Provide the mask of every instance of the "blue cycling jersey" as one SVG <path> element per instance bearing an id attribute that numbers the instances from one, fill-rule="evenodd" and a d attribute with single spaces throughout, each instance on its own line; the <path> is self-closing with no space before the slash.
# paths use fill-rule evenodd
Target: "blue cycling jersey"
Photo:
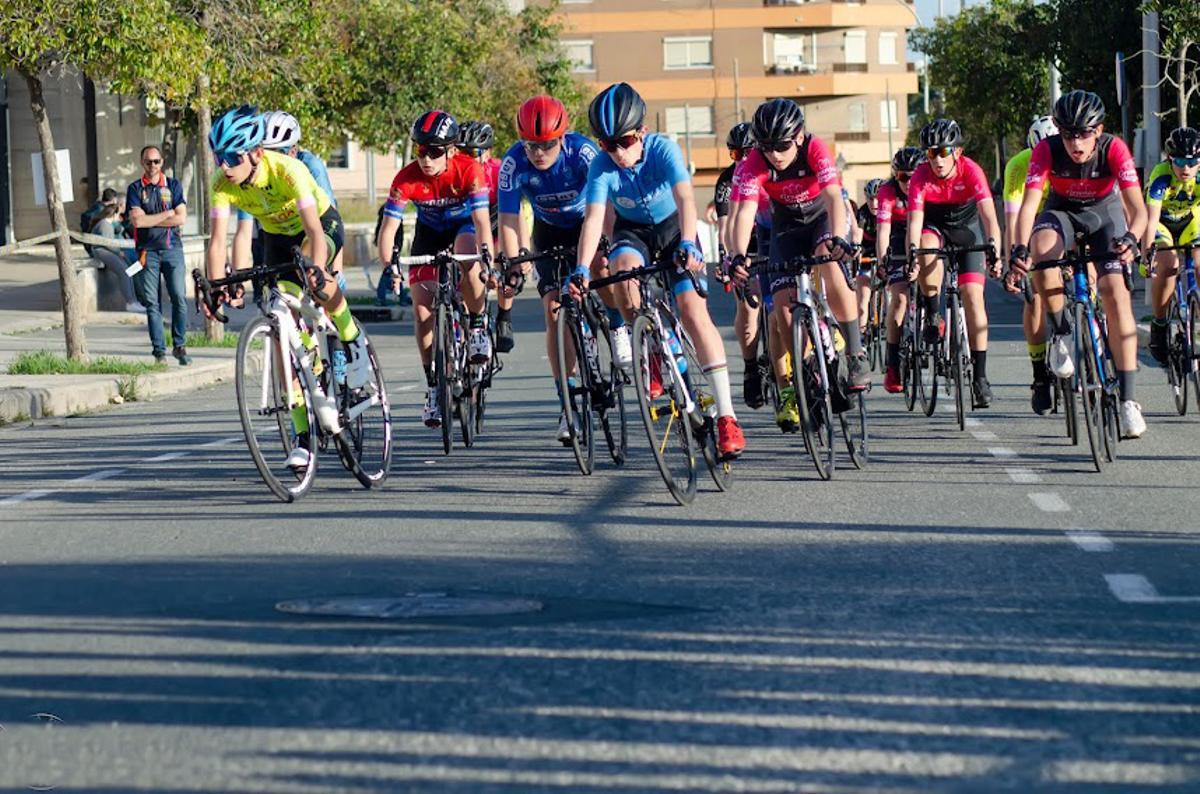
<path id="1" fill-rule="evenodd" d="M 590 165 L 598 153 L 596 146 L 585 136 L 572 132 L 564 136 L 559 156 L 549 168 L 543 171 L 536 169 L 530 162 L 521 142 L 514 144 L 506 153 L 500 167 L 498 190 L 499 213 L 520 213 L 520 200 L 522 195 L 529 201 L 536 219 L 547 224 L 561 228 L 575 227 L 581 223 L 584 211 L 583 189 L 587 181 Z"/>
<path id="2" fill-rule="evenodd" d="M 332 206 L 336 208 L 337 204 L 333 191 L 325 163 L 320 157 L 307 150 L 299 150 L 297 157 L 307 168 L 320 188 L 326 193 Z M 237 211 L 237 221 L 250 220 L 254 217 L 240 208 Z"/>
<path id="3" fill-rule="evenodd" d="M 589 170 L 586 197 L 586 204 L 603 204 L 611 200 L 619 217 L 632 223 L 647 225 L 658 224 L 677 211 L 672 189 L 675 184 L 691 181 L 680 147 L 671 139 L 659 134 L 648 134 L 643 141 L 643 155 L 640 161 L 630 168 L 622 170 L 609 156 L 595 157 Z"/>

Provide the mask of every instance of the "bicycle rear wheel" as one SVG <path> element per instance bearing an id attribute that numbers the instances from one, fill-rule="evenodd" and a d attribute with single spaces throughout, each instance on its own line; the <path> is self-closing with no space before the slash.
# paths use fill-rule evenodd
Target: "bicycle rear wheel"
<path id="1" fill-rule="evenodd" d="M 1190 294 L 1188 301 L 1189 309 L 1187 327 L 1186 344 L 1188 355 L 1186 369 L 1192 382 L 1192 391 L 1195 396 L 1196 408 L 1200 412 L 1200 361 L 1197 356 L 1200 352 L 1200 295 Z"/>
<path id="2" fill-rule="evenodd" d="M 580 319 L 563 304 L 557 313 L 556 324 L 556 335 L 558 355 L 559 387 L 570 437 L 570 444 L 581 473 L 587 475 L 592 473 L 594 466 L 594 446 L 590 372 L 581 336 Z M 574 360 L 576 368 L 576 385 L 571 385 L 570 370 L 567 365 L 568 360 Z"/>
<path id="3" fill-rule="evenodd" d="M 435 385 L 437 393 L 437 402 L 441 418 L 440 425 L 444 454 L 449 454 L 452 446 L 453 400 L 451 391 L 452 387 L 452 379 L 455 363 L 455 333 L 449 308 L 442 304 L 438 304 L 436 311 L 433 357 L 434 366 L 436 371 Z"/>
<path id="4" fill-rule="evenodd" d="M 1078 403 L 1074 377 L 1070 379 L 1055 379 L 1057 393 L 1061 396 L 1066 425 L 1067 436 L 1073 445 L 1078 445 L 1079 441 L 1078 424 Z"/>
<path id="5" fill-rule="evenodd" d="M 336 440 L 348 469 L 365 488 L 379 487 L 387 479 L 390 469 L 392 450 L 392 422 L 386 389 L 376 352 L 364 328 L 360 324 L 360 333 L 366 345 L 371 375 L 370 380 L 361 388 L 352 390 L 332 378 L 334 396 L 337 402 L 343 429 Z"/>
<path id="6" fill-rule="evenodd" d="M 679 385 L 669 368 L 674 367 L 655 326 L 649 317 L 640 314 L 633 325 L 632 340 L 634 384 L 644 425 L 656 464 L 673 498 L 682 506 L 694 501 L 697 488 L 697 476 L 694 440 L 684 408 L 687 400 L 679 392 Z M 651 394 L 651 383 L 656 376 L 661 382 L 662 395 L 655 397 Z"/>
<path id="7" fill-rule="evenodd" d="M 473 447 L 475 440 L 476 416 L 476 399 L 479 387 L 477 379 L 477 366 L 469 364 L 463 368 L 461 383 L 461 392 L 455 401 L 455 413 L 459 423 L 462 441 L 465 448 Z"/>
<path id="8" fill-rule="evenodd" d="M 688 363 L 688 379 L 692 386 L 693 399 L 696 405 L 695 413 L 690 417 L 697 446 L 701 449 L 709 472 L 718 490 L 723 492 L 729 490 L 733 485 L 732 461 L 721 459 L 718 448 L 716 427 L 717 417 L 715 399 L 693 345 L 686 337 L 682 342 L 685 356 Z"/>
<path id="9" fill-rule="evenodd" d="M 1180 306 L 1173 295 L 1169 301 L 1167 312 L 1168 322 L 1167 338 L 1168 346 L 1167 375 L 1177 413 L 1181 416 L 1186 415 L 1188 404 L 1188 392 L 1189 368 L 1192 362 L 1188 343 L 1188 330 L 1184 325 Z"/>
<path id="10" fill-rule="evenodd" d="M 834 469 L 833 430 L 832 410 L 829 392 L 822 374 L 824 357 L 826 353 L 816 319 L 805 306 L 793 309 L 792 328 L 793 382 L 800 419 L 800 425 L 805 446 L 821 479 L 830 480 Z M 811 340 L 812 351 L 809 357 L 804 357 L 806 336 Z"/>
<path id="11" fill-rule="evenodd" d="M 1091 345 L 1090 322 L 1083 304 L 1076 304 L 1074 311 L 1075 333 L 1076 372 L 1074 379 L 1080 400 L 1085 429 L 1093 464 L 1097 472 L 1102 471 L 1106 460 L 1102 436 L 1104 420 L 1103 411 L 1103 387 L 1099 379 L 1095 358 Z"/>
<path id="12" fill-rule="evenodd" d="M 294 429 L 282 356 L 292 356 L 283 349 L 282 338 L 273 318 L 259 317 L 248 323 L 240 334 L 236 355 L 235 388 L 240 420 L 252 458 L 264 482 L 275 496 L 285 502 L 292 502 L 307 493 L 315 478 L 317 467 L 317 420 L 303 379 L 293 380 L 293 397 L 296 404 L 305 406 L 307 429 L 300 433 Z M 303 445 L 310 451 L 308 466 L 299 470 L 289 469 L 285 463 L 297 442 Z M 299 362 L 292 359 L 292 370 L 296 371 Z"/>
<path id="13" fill-rule="evenodd" d="M 904 402 L 908 411 L 914 411 L 918 398 L 917 369 L 914 341 L 907 329 L 902 329 L 899 370 L 900 377 L 903 386 Z"/>

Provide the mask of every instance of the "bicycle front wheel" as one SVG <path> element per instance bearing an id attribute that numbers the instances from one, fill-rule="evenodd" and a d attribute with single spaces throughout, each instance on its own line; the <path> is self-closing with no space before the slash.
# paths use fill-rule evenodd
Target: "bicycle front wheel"
<path id="1" fill-rule="evenodd" d="M 627 458 L 628 440 L 628 427 L 624 393 L 627 374 L 616 364 L 613 352 L 613 332 L 606 321 L 601 321 L 603 307 L 594 307 L 594 314 L 597 326 L 604 339 L 598 339 L 599 372 L 603 374 L 599 383 L 594 384 L 592 403 L 600 424 L 610 456 L 616 466 L 622 466 Z"/>
<path id="2" fill-rule="evenodd" d="M 240 335 L 236 354 L 235 389 L 241 423 L 252 458 L 264 482 L 275 496 L 285 502 L 292 502 L 307 493 L 315 478 L 317 467 L 317 420 L 305 385 L 301 379 L 292 380 L 292 402 L 298 407 L 297 416 L 303 413 L 303 431 L 296 430 L 288 395 L 288 386 L 283 356 L 291 357 L 291 352 L 283 348 L 282 337 L 272 317 L 258 317 L 246 325 Z M 310 452 L 308 466 L 292 469 L 285 464 L 296 444 L 304 445 Z M 292 372 L 297 371 L 298 362 L 292 359 Z"/>
<path id="3" fill-rule="evenodd" d="M 1090 321 L 1085 308 L 1082 304 L 1077 304 L 1074 311 L 1075 333 L 1076 373 L 1074 379 L 1080 401 L 1080 407 L 1093 464 L 1097 472 L 1102 471 L 1105 461 L 1104 442 L 1102 438 L 1104 421 L 1103 410 L 1103 388 L 1092 347 Z"/>
<path id="4" fill-rule="evenodd" d="M 972 385 L 972 369 L 968 341 L 966 336 L 961 307 L 956 296 L 952 295 L 949 300 L 951 321 L 953 325 L 951 332 L 950 348 L 955 404 L 956 420 L 960 430 L 965 430 L 965 419 L 968 412 L 968 400 L 974 400 L 969 393 Z"/>
<path id="5" fill-rule="evenodd" d="M 453 400 L 452 391 L 456 352 L 454 324 L 449 309 L 443 304 L 438 304 L 436 311 L 433 357 L 433 362 L 436 372 L 435 383 L 437 403 L 440 415 L 440 425 L 444 454 L 449 454 L 452 446 Z"/>
<path id="6" fill-rule="evenodd" d="M 679 380 L 672 371 L 674 364 L 664 347 L 664 341 L 659 337 L 655 323 L 647 316 L 639 314 L 633 326 L 632 339 L 634 382 L 643 422 L 657 467 L 673 498 L 681 505 L 689 504 L 694 500 L 697 489 L 697 472 L 694 440 L 685 410 L 687 396 L 681 393 Z"/>
<path id="7" fill-rule="evenodd" d="M 363 387 L 351 390 L 331 379 L 335 384 L 335 396 L 344 428 L 336 441 L 350 471 L 365 488 L 379 487 L 388 478 L 392 453 L 392 422 L 386 388 L 376 352 L 364 328 L 360 325 L 360 333 L 365 343 L 370 367 L 370 379 Z"/>
<path id="8" fill-rule="evenodd" d="M 557 357 L 559 374 L 558 379 L 563 408 L 569 431 L 570 444 L 581 473 L 587 475 L 592 473 L 594 466 L 594 446 L 589 364 L 581 337 L 581 330 L 575 313 L 563 303 L 557 313 L 556 324 Z M 574 362 L 576 373 L 573 384 L 568 362 Z"/>
<path id="9" fill-rule="evenodd" d="M 1192 391 L 1195 396 L 1197 411 L 1200 411 L 1200 361 L 1198 361 L 1198 351 L 1200 351 L 1200 295 L 1190 294 L 1188 301 L 1188 315 L 1186 341 L 1187 359 L 1185 368 L 1192 382 Z"/>
<path id="10" fill-rule="evenodd" d="M 692 416 L 692 427 L 696 443 L 702 452 L 707 467 L 718 490 L 722 492 L 729 491 L 733 484 L 732 460 L 723 460 L 719 452 L 716 426 L 717 414 L 715 399 L 711 386 L 708 382 L 693 345 L 689 339 L 683 338 L 683 347 L 688 366 L 688 380 L 692 385 L 692 392 L 695 405 L 695 411 Z"/>
<path id="11" fill-rule="evenodd" d="M 793 310 L 792 325 L 793 381 L 803 440 L 821 480 L 831 480 L 834 468 L 833 431 L 831 401 L 822 366 L 826 352 L 816 319 L 804 306 Z M 810 342 L 811 352 L 806 357 L 806 336 Z"/>
<path id="12" fill-rule="evenodd" d="M 1168 321 L 1168 329 L 1167 333 L 1168 347 L 1167 375 L 1177 413 L 1181 416 L 1186 415 L 1188 404 L 1188 391 L 1189 369 L 1192 362 L 1188 342 L 1188 329 L 1184 326 L 1180 305 L 1173 295 L 1169 302 L 1167 313 Z"/>
<path id="13" fill-rule="evenodd" d="M 861 470 L 866 468 L 869 456 L 868 449 L 868 435 L 866 406 L 863 392 L 848 392 L 847 399 L 850 407 L 838 415 L 843 437 L 852 463 L 856 468 Z"/>

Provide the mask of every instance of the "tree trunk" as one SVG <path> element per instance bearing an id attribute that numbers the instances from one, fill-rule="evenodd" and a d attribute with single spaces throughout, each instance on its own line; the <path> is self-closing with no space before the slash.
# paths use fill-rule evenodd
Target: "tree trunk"
<path id="1" fill-rule="evenodd" d="M 57 233 L 54 243 L 59 274 L 66 352 L 69 359 L 87 361 L 87 350 L 84 326 L 84 310 L 83 301 L 71 255 L 67 221 L 59 188 L 59 180 L 53 134 L 47 114 L 40 75 L 21 72 L 29 87 L 31 110 L 41 149 L 47 203 L 53 231 Z"/>
<path id="2" fill-rule="evenodd" d="M 1178 73 L 1177 100 L 1179 111 L 1179 127 L 1187 127 L 1188 111 L 1187 105 L 1188 101 L 1186 64 L 1187 50 L 1193 42 L 1185 39 L 1180 46 L 1178 61 Z"/>
<path id="3" fill-rule="evenodd" d="M 197 113 L 198 119 L 196 141 L 194 147 L 196 155 L 196 173 L 199 184 L 198 195 L 199 199 L 198 214 L 199 228 L 202 235 L 209 232 L 208 213 L 208 193 L 212 178 L 211 168 L 213 163 L 207 144 L 211 127 L 211 113 L 209 105 L 209 76 L 202 72 L 197 78 L 196 89 L 198 98 Z M 215 342 L 220 342 L 224 334 L 224 324 L 210 318 L 206 318 L 205 327 L 207 338 Z"/>
<path id="4" fill-rule="evenodd" d="M 161 150 L 163 157 L 163 170 L 178 179 L 179 170 L 178 165 L 178 142 L 182 111 L 180 107 L 173 103 L 167 103 L 164 115 L 164 126 Z"/>

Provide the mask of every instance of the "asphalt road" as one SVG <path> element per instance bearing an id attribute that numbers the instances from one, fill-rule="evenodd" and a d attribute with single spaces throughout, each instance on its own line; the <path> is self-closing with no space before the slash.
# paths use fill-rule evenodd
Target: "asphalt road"
<path id="1" fill-rule="evenodd" d="M 877 387 L 869 397 L 873 446 L 870 468 L 818 482 L 797 437 L 780 435 L 764 412 L 743 415 L 749 445 L 731 493 L 717 494 L 708 481 L 692 507 L 674 506 L 652 466 L 635 423 L 630 466 L 580 477 L 569 452 L 554 443 L 556 409 L 534 301 L 518 303 L 518 346 L 496 388 L 489 427 L 476 449 L 442 456 L 437 435 L 419 425 L 420 390 L 411 338 L 399 327 L 376 327 L 398 416 L 395 467 L 385 490 L 366 493 L 330 458 L 307 499 L 280 505 L 262 487 L 241 439 L 230 386 L 98 414 L 0 430 L 0 787 L 126 792 L 935 791 L 1194 792 L 1200 790 L 1200 615 L 1197 418 L 1173 416 L 1163 376 L 1144 367 L 1139 390 L 1150 428 L 1143 440 L 1120 444 L 1121 460 L 1101 475 L 1061 435 L 1061 419 L 1032 416 L 1016 303 L 996 293 L 990 370 L 998 401 L 962 433 L 945 413 L 926 420 Z M 390 597 L 410 593 L 517 596 L 541 602 L 541 611 L 507 616 L 378 620 L 306 616 L 276 610 L 281 601 L 341 596 Z"/>

